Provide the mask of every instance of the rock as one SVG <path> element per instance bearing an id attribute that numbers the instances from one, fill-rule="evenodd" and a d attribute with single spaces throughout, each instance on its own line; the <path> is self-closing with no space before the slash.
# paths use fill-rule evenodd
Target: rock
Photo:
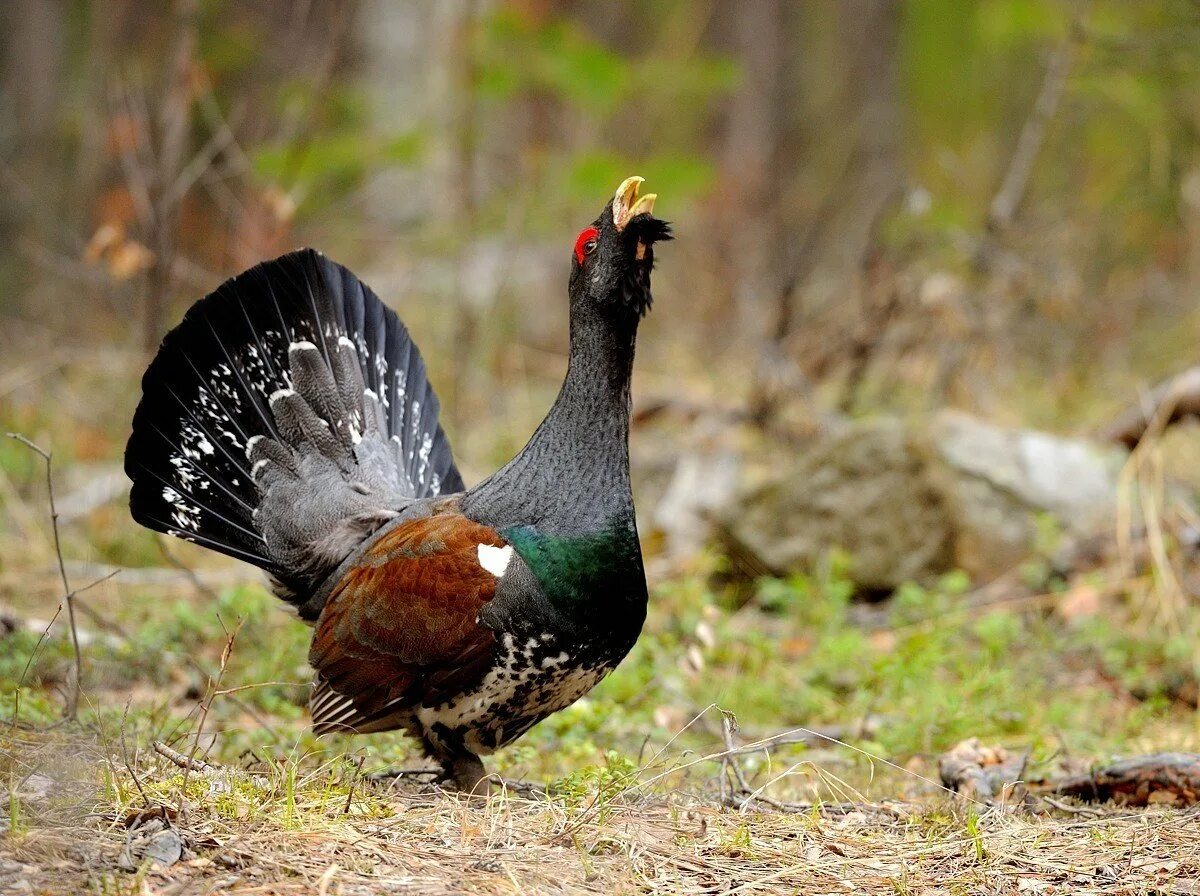
<path id="1" fill-rule="evenodd" d="M 934 417 L 927 438 L 939 463 L 933 464 L 934 483 L 950 512 L 955 533 L 955 565 L 982 578 L 1003 573 L 1028 557 L 1036 545 L 1039 516 L 1050 515 L 1068 539 L 1086 536 L 1111 523 L 1115 513 L 1118 475 L 1127 455 L 1123 451 L 1085 440 L 1065 438 L 1033 430 L 1001 428 L 960 412 L 944 411 Z"/>
<path id="2" fill-rule="evenodd" d="M 53 779 L 40 773 L 34 773 L 19 782 L 14 795 L 24 804 L 35 805 L 46 802 L 52 795 L 57 785 Z M 0 788 L 0 804 L 6 808 L 11 797 L 10 791 Z M 9 821 L 8 817 L 0 817 L 0 826 L 7 830 Z"/>
<path id="3" fill-rule="evenodd" d="M 56 782 L 51 778 L 43 774 L 35 773 L 25 778 L 16 791 L 18 797 L 24 800 L 32 802 L 43 802 L 49 798 L 56 786 Z"/>
<path id="4" fill-rule="evenodd" d="M 673 557 L 691 553 L 702 546 L 708 535 L 712 516 L 728 509 L 736 494 L 740 472 L 740 462 L 737 454 L 731 451 L 692 451 L 679 457 L 665 491 L 655 507 L 652 520 L 654 528 L 665 535 L 667 553 Z"/>
<path id="5" fill-rule="evenodd" d="M 148 862 L 151 870 L 162 870 L 171 866 L 179 861 L 183 852 L 183 842 L 176 827 L 165 827 L 159 819 L 153 819 L 144 825 L 130 831 L 126 845 L 118 857 L 118 867 L 122 870 L 130 872 L 136 871 Z"/>
<path id="6" fill-rule="evenodd" d="M 149 839 L 142 856 L 143 860 L 150 860 L 153 868 L 164 868 L 173 865 L 181 858 L 183 848 L 181 838 L 177 830 L 172 828 L 160 832 Z"/>
<path id="7" fill-rule="evenodd" d="M 1002 429 L 959 412 L 945 411 L 936 416 L 931 432 L 940 456 L 962 475 L 988 482 L 993 488 L 1010 492 L 1027 506 L 1052 512 L 1062 517 L 1067 524 L 1086 530 L 1110 518 L 1116 498 L 1116 478 L 1127 456 L 1124 452 L 1081 439 L 1071 439 L 1031 430 Z"/>
<path id="8" fill-rule="evenodd" d="M 933 488 L 927 455 L 914 441 L 908 428 L 894 419 L 852 424 L 835 434 L 821 438 L 806 452 L 779 460 L 763 482 L 745 489 L 721 517 L 721 536 L 732 555 L 748 558 L 755 571 L 777 575 L 810 570 L 836 547 L 851 557 L 850 577 L 865 591 L 890 591 L 905 581 L 924 580 L 951 568 L 953 560 L 953 532 L 950 515 L 941 494 Z"/>
<path id="9" fill-rule="evenodd" d="M 940 780 L 945 787 L 974 802 L 990 802 L 995 798 L 1005 794 L 1021 779 L 1028 756 L 1009 754 L 1002 746 L 984 746 L 978 738 L 971 738 L 958 744 L 939 758 L 938 765 Z"/>
<path id="10" fill-rule="evenodd" d="M 849 575 L 863 592 L 888 592 L 907 581 L 928 582 L 957 567 L 982 580 L 1007 572 L 1037 549 L 1041 516 L 1050 515 L 1068 539 L 1084 537 L 1111 523 L 1115 512 L 1118 476 L 1125 453 L 1097 443 L 1034 431 L 999 427 L 959 412 L 944 412 L 921 424 L 885 419 L 852 422 L 818 438 L 802 453 L 777 458 L 757 482 L 742 482 L 735 497 L 719 513 L 718 537 L 735 563 L 748 576 L 811 571 L 835 547 L 850 557 Z M 679 486 L 681 492 L 696 488 L 693 483 Z"/>

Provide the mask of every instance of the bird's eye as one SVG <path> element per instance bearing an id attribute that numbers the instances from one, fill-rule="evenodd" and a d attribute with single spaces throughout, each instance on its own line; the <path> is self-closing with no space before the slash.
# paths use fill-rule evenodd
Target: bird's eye
<path id="1" fill-rule="evenodd" d="M 582 230 L 578 237 L 574 249 L 574 254 L 578 263 L 582 264 L 585 256 L 594 252 L 598 245 L 598 230 L 594 227 L 589 227 Z"/>

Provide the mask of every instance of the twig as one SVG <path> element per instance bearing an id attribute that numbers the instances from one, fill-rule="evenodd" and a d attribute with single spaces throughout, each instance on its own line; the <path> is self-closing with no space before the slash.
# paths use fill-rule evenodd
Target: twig
<path id="1" fill-rule="evenodd" d="M 388 781 L 394 781 L 404 778 L 428 777 L 437 778 L 443 774 L 443 770 L 432 768 L 412 768 L 410 769 L 386 769 L 382 771 L 372 773 L 366 776 L 368 780 L 377 783 Z"/>
<path id="2" fill-rule="evenodd" d="M 218 673 L 215 680 L 210 680 L 208 692 L 202 704 L 195 734 L 180 788 L 179 813 L 181 817 L 186 816 L 186 792 L 189 774 L 195 763 L 203 728 L 213 701 L 219 689 L 229 661 L 237 635 L 244 621 L 240 618 L 233 631 L 228 633 L 226 643 L 221 654 Z"/>
<path id="3" fill-rule="evenodd" d="M 893 806 L 881 803 L 842 802 L 838 803 L 781 801 L 753 792 L 744 796 L 740 801 L 736 800 L 729 804 L 733 808 L 741 810 L 753 808 L 757 806 L 766 806 L 782 813 L 809 813 L 816 810 L 827 816 L 843 816 L 855 812 L 870 814 L 888 815 L 895 818 L 903 817 L 904 813 Z"/>
<path id="4" fill-rule="evenodd" d="M 181 769 L 195 771 L 199 773 L 207 773 L 220 771 L 219 767 L 215 766 L 197 758 L 191 757 L 173 749 L 164 743 L 157 741 L 152 745 L 155 752 L 167 759 Z"/>
<path id="5" fill-rule="evenodd" d="M 120 571 L 123 585 L 131 586 L 177 587 L 186 584 L 193 586 L 215 599 L 213 588 L 261 581 L 261 574 L 250 566 L 245 569 L 234 568 L 210 569 L 202 571 L 190 570 L 169 552 L 163 555 L 170 566 L 146 567 L 121 567 L 103 563 L 67 561 L 68 573 L 73 577 L 84 577 L 108 575 L 115 570 Z"/>
<path id="6" fill-rule="evenodd" d="M 210 600 L 215 601 L 219 599 L 216 592 L 200 578 L 197 572 L 173 554 L 167 544 L 165 539 L 160 537 L 156 539 L 158 546 L 163 557 L 170 565 L 181 571 L 190 583 L 195 587 L 198 592 Z"/>
<path id="7" fill-rule="evenodd" d="M 82 660 L 75 614 L 75 592 L 71 590 L 63 557 L 53 485 L 52 468 L 52 454 L 21 434 L 9 431 L 8 436 L 19 442 L 43 458 L 45 466 L 54 545 L 67 608 L 74 653 L 74 679 L 69 689 L 65 717 L 71 721 L 76 720 L 82 679 Z"/>
<path id="8" fill-rule="evenodd" d="M 18 694 L 23 689 L 27 674 L 37 654 L 48 635 L 51 628 L 61 613 L 62 606 L 61 603 L 41 633 L 24 667 L 16 689 Z M 11 727 L 15 728 L 18 719 L 19 701 L 19 696 L 14 705 L 14 710 L 11 722 Z"/>
<path id="9" fill-rule="evenodd" d="M 227 692 L 221 696 L 249 716 L 264 730 L 268 732 L 274 740 L 278 741 L 282 739 L 282 735 L 278 728 L 269 721 L 251 705 L 234 694 Z M 293 683 L 298 687 L 303 686 L 299 683 Z"/>
<path id="10" fill-rule="evenodd" d="M 738 747 L 734 738 L 738 730 L 736 716 L 731 712 L 717 707 L 722 716 L 722 733 L 725 746 L 724 752 L 707 758 L 721 760 L 720 804 L 743 811 L 758 806 L 766 806 L 779 812 L 795 813 L 808 812 L 818 807 L 824 812 L 843 814 L 859 810 L 891 811 L 861 803 L 848 802 L 836 804 L 782 801 L 763 795 L 763 791 L 776 781 L 790 773 L 789 771 L 757 788 L 751 786 L 737 761 L 738 757 L 754 753 L 762 753 L 770 757 L 770 750 L 778 746 L 826 741 L 849 746 L 830 734 L 803 729 L 767 737 L 745 746 Z M 737 787 L 727 792 L 728 780 L 731 773 Z"/>
<path id="11" fill-rule="evenodd" d="M 720 709 L 722 717 L 722 731 L 726 750 L 722 757 L 721 764 L 722 769 L 721 788 L 723 792 L 731 770 L 738 786 L 740 794 L 747 794 L 753 792 L 745 778 L 736 757 L 739 755 L 734 742 L 734 736 L 738 728 L 736 717 L 732 711 Z"/>
<path id="12" fill-rule="evenodd" d="M 787 742 L 786 739 L 798 734 L 808 736 L 843 748 L 922 782 L 948 794 L 955 794 L 954 790 L 941 782 L 920 774 L 897 763 L 839 738 L 805 727 L 799 726 L 768 738 L 764 738 L 739 748 L 737 752 L 760 752 L 772 746 Z M 695 757 L 669 768 L 637 783 L 633 789 L 646 789 L 668 776 L 707 762 L 720 761 L 727 755 L 727 750 Z M 987 805 L 968 796 L 967 800 L 981 806 Z M 699 720 L 698 715 L 684 729 Z M 704 712 L 714 707 L 720 709 L 712 703 Z"/>
<path id="13" fill-rule="evenodd" d="M 351 808 L 355 785 L 360 777 L 362 769 L 366 756 L 364 754 L 359 757 L 354 777 L 351 780 L 348 790 L 346 803 L 343 810 L 343 814 L 349 814 Z"/>
<path id="14" fill-rule="evenodd" d="M 98 626 L 113 636 L 127 643 L 132 640 L 129 634 L 116 622 L 108 618 L 92 607 L 85 601 L 77 601 L 77 607 L 81 613 L 89 618 Z M 113 578 L 122 571 L 117 569 L 95 580 L 90 584 L 76 591 L 76 598 L 85 591 Z"/>
<path id="15" fill-rule="evenodd" d="M 1049 805 L 1058 810 L 1070 814 L 1097 817 L 1107 814 L 1104 811 L 1093 807 L 1079 806 L 1073 806 L 1054 799 L 1048 796 L 1041 796 L 1042 800 Z"/>
<path id="16" fill-rule="evenodd" d="M 1141 396 L 1098 433 L 1099 438 L 1112 442 L 1120 443 L 1130 450 L 1135 449 L 1148 433 L 1160 434 L 1167 426 L 1189 417 L 1200 416 L 1200 367 L 1193 367 L 1163 381 Z"/>
<path id="17" fill-rule="evenodd" d="M 307 687 L 307 683 L 301 682 L 277 681 L 268 681 L 264 682 L 257 682 L 225 689 L 221 689 L 214 692 L 214 697 L 231 695 L 244 691 L 273 686 L 298 687 Z"/>
<path id="18" fill-rule="evenodd" d="M 103 575 L 95 579 L 88 584 L 72 591 L 72 596 L 76 597 L 116 577 L 123 571 L 119 568 L 110 571 Z M 89 608 L 84 611 L 91 616 L 94 620 L 104 626 L 115 625 L 102 617 L 93 608 Z M 80 603 L 80 609 L 83 610 L 84 604 Z"/>
<path id="19" fill-rule="evenodd" d="M 1117 761 L 1082 774 L 1053 778 L 1040 782 L 1031 782 L 1031 787 L 1041 794 L 1048 792 L 1090 802 L 1112 801 L 1127 806 L 1146 806 L 1158 803 L 1188 806 L 1200 803 L 1200 753 L 1156 753 Z"/>
<path id="20" fill-rule="evenodd" d="M 151 808 L 152 804 L 142 786 L 128 753 L 125 728 L 132 697 L 126 702 L 122 716 L 120 730 L 120 740 L 123 762 L 140 795 L 147 809 Z"/>
<path id="21" fill-rule="evenodd" d="M 75 594 L 76 598 L 76 607 L 83 615 L 93 619 L 103 628 L 109 630 L 105 633 L 100 633 L 84 627 L 79 627 L 78 636 L 81 650 L 93 644 L 98 643 L 111 648 L 130 641 L 130 637 L 114 623 L 104 618 L 79 598 L 81 592 L 87 589 L 77 589 Z M 55 619 L 47 620 L 36 618 L 21 619 L 8 608 L 0 606 L 0 635 L 19 630 L 48 635 L 50 627 Z M 55 617 L 61 614 L 65 602 L 61 602 L 56 609 Z"/>
<path id="22" fill-rule="evenodd" d="M 842 413 L 849 414 L 854 410 L 866 375 L 877 356 L 892 325 L 898 316 L 901 305 L 901 290 L 892 282 L 886 288 L 886 295 L 880 307 L 865 309 L 857 332 L 850 336 L 848 349 L 849 365 L 842 387 L 838 405 Z M 868 286 L 869 293 L 878 293 L 880 276 L 876 269 L 883 264 L 876 259 L 863 265 L 868 278 L 875 281 Z M 884 216 L 881 209 L 875 220 L 872 230 L 877 232 Z M 872 245 L 878 245 L 880 238 L 876 235 L 872 241 Z"/>
<path id="23" fill-rule="evenodd" d="M 837 726 L 822 730 L 805 730 L 801 732 L 787 732 L 763 738 L 751 744 L 740 747 L 732 747 L 727 754 L 734 757 L 766 752 L 777 747 L 789 745 L 812 745 L 826 743 L 837 743 L 839 739 L 847 735 L 844 728 Z"/>
<path id="24" fill-rule="evenodd" d="M 194 755 L 186 755 L 157 740 L 151 745 L 154 751 L 185 772 L 184 777 L 184 786 L 189 773 L 194 772 L 207 778 L 238 776 L 242 777 L 257 787 L 266 788 L 270 782 L 266 776 L 250 773 L 244 769 L 224 767 L 210 763 Z"/>
<path id="25" fill-rule="evenodd" d="M 1024 124 L 1001 185 L 990 205 L 987 218 L 987 227 L 992 234 L 1001 231 L 1010 225 L 1025 194 L 1034 164 L 1044 142 L 1047 128 L 1059 105 L 1074 55 L 1084 30 L 1075 22 L 1069 34 L 1048 62 L 1040 91 Z"/>

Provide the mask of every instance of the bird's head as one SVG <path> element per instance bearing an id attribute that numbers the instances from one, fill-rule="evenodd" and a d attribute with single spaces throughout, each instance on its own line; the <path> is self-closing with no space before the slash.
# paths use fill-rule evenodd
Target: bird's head
<path id="1" fill-rule="evenodd" d="M 613 198 L 593 223 L 580 232 L 574 245 L 570 289 L 573 304 L 580 303 L 614 322 L 636 323 L 649 309 L 652 303 L 651 282 L 655 242 L 672 239 L 670 224 L 652 216 L 656 194 L 638 195 L 643 178 L 634 176 L 625 179 L 616 190 Z"/>

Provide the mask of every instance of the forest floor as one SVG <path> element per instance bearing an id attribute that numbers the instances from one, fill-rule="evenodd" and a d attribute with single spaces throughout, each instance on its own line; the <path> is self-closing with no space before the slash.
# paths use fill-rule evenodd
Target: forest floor
<path id="1" fill-rule="evenodd" d="M 1026 753 L 1029 777 L 1118 756 L 1197 748 L 1196 714 L 1187 697 L 1188 668 L 1160 638 L 1144 637 L 1077 594 L 1060 595 L 1056 608 L 1089 603 L 1082 619 L 1027 599 L 980 610 L 954 580 L 934 592 L 916 588 L 869 612 L 849 602 L 841 580 L 773 582 L 738 610 L 722 603 L 695 577 L 658 585 L 646 635 L 626 664 L 596 691 L 493 759 L 492 768 L 507 779 L 537 783 L 549 796 L 500 790 L 484 801 L 445 794 L 419 781 L 375 782 L 368 775 L 390 767 L 424 765 L 408 743 L 396 736 L 315 739 L 305 728 L 305 627 L 287 616 L 244 570 L 219 562 L 198 570 L 144 569 L 116 576 L 77 597 L 84 685 L 76 722 L 61 722 L 73 675 L 74 652 L 62 618 L 44 640 L 32 612 L 55 606 L 58 583 L 43 574 L 40 593 L 25 592 L 9 611 L 21 626 L 0 640 L 0 893 L 643 893 L 1200 893 L 1200 816 L 1192 810 L 1083 805 L 1066 799 L 1035 807 L 1017 794 L 994 803 L 952 795 L 938 782 L 939 753 L 968 735 Z M 5 581 L 33 573 L 6 565 Z"/>
<path id="2" fill-rule="evenodd" d="M 208 770 L 186 777 L 171 762 L 129 744 L 128 766 L 118 744 L 78 739 L 68 731 L 33 734 L 19 730 L 4 736 L 3 750 L 22 749 L 20 765 L 54 784 L 28 807 L 23 796 L 17 830 L 0 843 L 0 892 L 133 894 L 618 893 L 832 893 L 903 894 L 1004 893 L 1193 893 L 1200 890 L 1200 823 L 1195 814 L 1160 808 L 1137 810 L 1073 808 L 1045 817 L 1000 806 L 978 807 L 940 797 L 796 811 L 729 808 L 691 785 L 672 786 L 651 769 L 621 767 L 619 774 L 592 773 L 589 784 L 541 800 L 502 794 L 475 801 L 405 786 L 395 791 L 357 779 L 357 763 L 344 755 L 296 764 L 282 760 L 255 772 Z M 154 865 L 156 854 L 171 865 Z"/>
<path id="3" fill-rule="evenodd" d="M 404 893 L 1200 893 L 1200 815 L 1191 809 L 1029 800 L 1017 788 L 992 801 L 949 793 L 939 780 L 938 757 L 967 737 L 1008 747 L 1029 779 L 1129 756 L 1172 750 L 1200 752 L 1196 676 L 1200 608 L 1164 603 L 1159 572 L 1149 565 L 1060 576 L 1037 557 L 1005 586 L 977 589 L 957 573 L 926 587 L 906 586 L 881 605 L 860 605 L 837 557 L 811 576 L 761 582 L 736 593 L 710 585 L 721 558 L 703 557 L 683 566 L 651 560 L 652 601 L 645 634 L 626 662 L 595 691 L 489 761 L 503 779 L 536 783 L 544 795 L 500 789 L 485 800 L 466 800 L 411 779 L 389 785 L 369 779 L 378 770 L 424 764 L 401 736 L 314 738 L 305 725 L 307 628 L 280 610 L 254 570 L 142 531 L 129 521 L 119 489 L 120 407 L 132 383 L 89 392 L 65 379 L 44 405 L 0 407 L 0 424 L 52 447 L 63 569 L 75 599 L 82 676 L 75 721 L 62 721 L 73 694 L 76 662 L 49 513 L 43 460 L 19 441 L 0 440 L 0 691 L 0 894 Z"/>

